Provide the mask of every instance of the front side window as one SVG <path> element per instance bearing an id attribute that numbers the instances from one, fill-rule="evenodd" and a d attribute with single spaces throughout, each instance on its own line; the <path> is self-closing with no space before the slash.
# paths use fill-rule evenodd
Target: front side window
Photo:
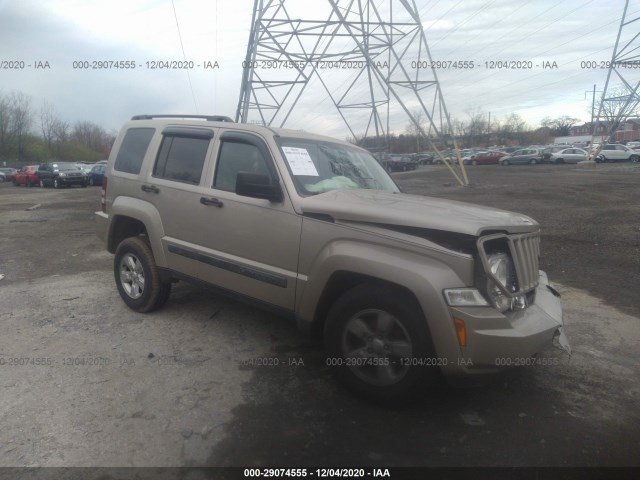
<path id="1" fill-rule="evenodd" d="M 197 185 L 200 181 L 206 156 L 210 141 L 208 138 L 196 138 L 167 135 L 165 135 L 163 139 L 153 172 L 154 177 L 162 178 Z"/>
<path id="2" fill-rule="evenodd" d="M 380 164 L 371 154 L 358 148 L 341 144 L 305 139 L 281 139 L 280 146 L 283 156 L 296 185 L 298 192 L 303 195 L 311 195 L 338 189 L 368 189 L 398 192 L 398 187 Z"/>
<path id="3" fill-rule="evenodd" d="M 222 142 L 216 168 L 216 172 L 214 180 L 213 187 L 217 189 L 235 192 L 237 174 L 240 172 L 255 173 L 271 176 L 267 165 L 266 160 L 256 145 L 237 141 L 226 140 Z"/>
<path id="4" fill-rule="evenodd" d="M 155 132 L 154 128 L 131 128 L 126 133 L 119 150 L 114 166 L 115 170 L 127 173 L 139 174 L 143 161 L 145 155 L 150 142 Z"/>

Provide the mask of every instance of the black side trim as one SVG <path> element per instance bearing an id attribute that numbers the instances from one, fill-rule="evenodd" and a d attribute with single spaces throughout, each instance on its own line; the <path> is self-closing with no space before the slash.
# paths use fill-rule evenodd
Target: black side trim
<path id="1" fill-rule="evenodd" d="M 287 288 L 287 278 L 264 270 L 234 262 L 215 256 L 206 254 L 190 249 L 178 246 L 173 244 L 168 244 L 168 252 L 176 254 L 198 261 L 241 275 L 266 283 L 283 288 Z"/>
<path id="2" fill-rule="evenodd" d="M 168 269 L 159 267 L 158 269 L 163 278 L 183 280 L 191 284 L 200 286 L 224 296 L 275 314 L 281 317 L 298 321 L 294 311 L 254 298 L 202 280 Z"/>

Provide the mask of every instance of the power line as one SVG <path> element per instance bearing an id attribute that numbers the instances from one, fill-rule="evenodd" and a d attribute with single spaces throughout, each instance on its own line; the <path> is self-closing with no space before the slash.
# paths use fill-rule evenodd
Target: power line
<path id="1" fill-rule="evenodd" d="M 171 0 L 175 20 L 181 48 L 183 56 L 183 60 L 187 61 L 184 48 L 178 20 L 177 13 L 175 7 L 174 0 Z M 188 68 L 186 70 L 187 75 L 194 106 L 197 114 L 199 113 L 195 95 Z"/>

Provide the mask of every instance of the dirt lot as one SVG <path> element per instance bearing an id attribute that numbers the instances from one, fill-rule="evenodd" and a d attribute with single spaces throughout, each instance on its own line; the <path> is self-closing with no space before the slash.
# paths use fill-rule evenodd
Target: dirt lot
<path id="1" fill-rule="evenodd" d="M 126 308 L 115 290 L 110 257 L 93 233 L 92 213 L 99 206 L 99 188 L 57 190 L 0 185 L 0 287 L 0 425 L 0 466 L 363 466 L 589 466 L 640 465 L 640 294 L 640 165 L 618 164 L 587 170 L 569 166 L 471 167 L 472 188 L 458 188 L 441 165 L 395 175 L 400 185 L 409 192 L 469 201 L 518 211 L 535 217 L 543 226 L 542 266 L 562 292 L 568 334 L 575 354 L 570 359 L 554 348 L 543 354 L 559 364 L 518 369 L 482 387 L 470 389 L 440 388 L 406 409 L 383 409 L 355 399 L 335 384 L 321 352 L 285 320 L 183 283 L 177 285 L 165 309 L 150 315 L 135 314 Z M 279 366 L 263 367 L 247 366 L 247 360 L 264 357 L 278 358 Z"/>

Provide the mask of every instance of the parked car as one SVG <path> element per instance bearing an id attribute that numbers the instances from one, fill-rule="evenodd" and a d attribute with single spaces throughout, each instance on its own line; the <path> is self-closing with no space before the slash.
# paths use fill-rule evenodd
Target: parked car
<path id="1" fill-rule="evenodd" d="M 484 152 L 480 152 L 472 155 L 466 159 L 463 159 L 464 163 L 473 165 L 494 164 L 498 164 L 501 158 L 508 154 L 506 152 L 494 151 L 486 151 Z"/>
<path id="2" fill-rule="evenodd" d="M 550 146 L 543 149 L 542 153 L 544 162 L 551 162 L 551 155 L 557 152 L 561 151 L 570 147 L 571 146 L 564 144 L 566 145 L 560 145 Z"/>
<path id="3" fill-rule="evenodd" d="M 640 150 L 640 141 L 631 141 L 627 143 L 626 146 L 634 150 Z"/>
<path id="4" fill-rule="evenodd" d="M 383 160 L 383 165 L 388 172 L 403 171 L 415 170 L 418 166 L 418 162 L 413 158 L 409 155 L 392 155 Z"/>
<path id="5" fill-rule="evenodd" d="M 422 165 L 429 165 L 434 163 L 434 158 L 435 160 L 436 155 L 432 154 L 417 154 L 415 158 L 418 163 Z"/>
<path id="6" fill-rule="evenodd" d="M 562 164 L 565 163 L 577 163 L 586 160 L 588 156 L 588 154 L 585 150 L 577 148 L 566 148 L 551 154 L 550 159 L 549 158 L 550 163 Z"/>
<path id="7" fill-rule="evenodd" d="M 40 186 L 43 187 L 51 186 L 55 188 L 67 187 L 75 185 L 83 187 L 87 187 L 87 174 L 79 168 L 76 164 L 68 162 L 57 162 L 55 163 L 48 163 L 40 165 L 37 172 Z"/>
<path id="8" fill-rule="evenodd" d="M 542 149 L 538 148 L 524 148 L 502 157 L 499 161 L 500 165 L 507 166 L 505 165 L 520 164 L 530 164 L 534 165 L 543 161 L 543 156 Z"/>
<path id="9" fill-rule="evenodd" d="M 602 148 L 600 152 L 596 157 L 596 162 L 608 162 L 627 161 L 638 162 L 640 159 L 640 152 L 632 149 L 624 145 L 618 144 L 605 144 Z"/>
<path id="10" fill-rule="evenodd" d="M 179 279 L 195 281 L 295 320 L 300 328 L 324 343 L 332 369 L 338 379 L 359 395 L 384 402 L 402 400 L 436 383 L 441 375 L 451 380 L 482 376 L 548 349 L 555 337 L 567 353 L 571 350 L 563 326 L 561 300 L 540 268 L 540 225 L 528 216 L 472 204 L 401 193 L 392 178 L 367 151 L 349 143 L 293 129 L 287 130 L 233 122 L 227 117 L 140 115 L 125 124 L 116 138 L 106 171 L 99 211 L 95 213 L 96 232 L 113 258 L 114 283 L 122 300 L 131 310 L 145 314 L 161 307 L 168 300 L 173 282 Z"/>
<path id="11" fill-rule="evenodd" d="M 92 186 L 98 186 L 102 185 L 103 179 L 105 174 L 106 166 L 105 164 L 94 165 L 90 171 L 87 176 L 88 180 L 88 184 Z"/>
<path id="12" fill-rule="evenodd" d="M 38 165 L 29 165 L 18 170 L 14 176 L 13 183 L 15 186 L 24 185 L 27 187 L 30 187 L 34 185 L 38 185 L 39 181 L 37 173 Z"/>
<path id="13" fill-rule="evenodd" d="M 12 182 L 16 173 L 17 173 L 17 169 L 13 168 L 6 167 L 2 167 L 1 169 L 0 167 L 0 182 Z"/>

